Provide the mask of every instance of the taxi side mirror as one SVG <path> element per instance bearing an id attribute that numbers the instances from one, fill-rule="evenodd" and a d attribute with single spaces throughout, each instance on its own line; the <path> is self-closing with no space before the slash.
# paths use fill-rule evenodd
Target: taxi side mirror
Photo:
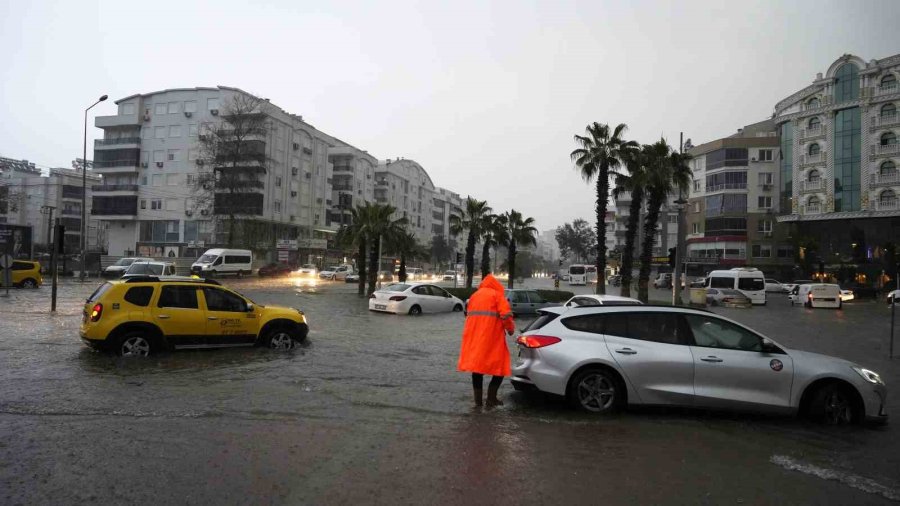
<path id="1" fill-rule="evenodd" d="M 254 306 L 252 303 L 248 303 L 247 306 L 246 312 L 253 312 L 254 310 Z"/>

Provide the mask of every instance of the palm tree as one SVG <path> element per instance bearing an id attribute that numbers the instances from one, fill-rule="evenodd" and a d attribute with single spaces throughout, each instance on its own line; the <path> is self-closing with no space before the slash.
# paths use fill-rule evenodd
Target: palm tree
<path id="1" fill-rule="evenodd" d="M 492 271 L 491 266 L 491 262 L 490 249 L 498 244 L 499 238 L 504 233 L 504 224 L 502 215 L 489 214 L 485 216 L 480 228 L 482 235 L 481 276 L 483 278 Z"/>
<path id="2" fill-rule="evenodd" d="M 586 182 L 596 179 L 596 206 L 597 260 L 597 293 L 605 294 L 606 236 L 606 226 L 605 221 L 608 204 L 610 176 L 615 174 L 625 156 L 625 152 L 638 146 L 634 141 L 624 141 L 623 135 L 627 129 L 626 124 L 619 124 L 611 131 L 608 125 L 595 122 L 586 127 L 587 136 L 574 135 L 575 142 L 581 147 L 571 152 L 570 156 Z"/>
<path id="3" fill-rule="evenodd" d="M 645 195 L 644 191 L 646 172 L 641 151 L 633 148 L 626 157 L 625 164 L 628 173 L 619 173 L 616 177 L 616 186 L 613 191 L 614 198 L 618 199 L 621 194 L 630 193 L 629 213 L 625 233 L 625 243 L 622 252 L 619 273 L 621 277 L 621 296 L 631 297 L 631 289 L 636 235 L 640 224 L 639 219 Z"/>
<path id="4" fill-rule="evenodd" d="M 508 279 L 507 285 L 510 289 L 514 288 L 514 280 L 516 272 L 515 266 L 518 245 L 535 245 L 537 230 L 533 225 L 535 220 L 531 217 L 523 218 L 522 214 L 514 210 L 504 214 L 504 231 L 500 234 L 499 238 L 507 248 L 507 264 L 509 268 Z"/>
<path id="5" fill-rule="evenodd" d="M 395 240 L 397 236 L 405 232 L 406 218 L 393 219 L 396 209 L 390 205 L 372 204 L 367 203 L 364 207 L 364 211 L 361 215 L 360 226 L 364 231 L 369 250 L 367 280 L 368 284 L 367 295 L 371 295 L 375 290 L 378 275 L 381 246 L 382 242 L 390 243 Z"/>
<path id="6" fill-rule="evenodd" d="M 490 214 L 492 210 L 488 205 L 486 201 L 479 201 L 471 197 L 467 197 L 466 204 L 460 215 L 451 215 L 450 220 L 451 234 L 458 235 L 464 231 L 468 232 L 465 254 L 466 276 L 465 288 L 471 288 L 474 269 L 474 261 L 475 245 L 481 234 L 480 228 L 483 223 L 485 216 Z"/>
<path id="7" fill-rule="evenodd" d="M 421 255 L 421 249 L 418 245 L 416 236 L 404 228 L 403 232 L 393 238 L 390 244 L 391 251 L 400 257 L 400 262 L 398 274 L 398 278 L 400 282 L 405 282 L 407 278 L 406 264 L 408 259 L 417 258 Z"/>
<path id="8" fill-rule="evenodd" d="M 648 287 L 652 256 L 652 250 L 658 226 L 660 210 L 668 197 L 672 192 L 679 189 L 683 191 L 687 189 L 691 174 L 689 165 L 690 155 L 677 153 L 666 143 L 665 139 L 661 139 L 652 145 L 644 146 L 642 154 L 645 158 L 646 175 L 645 182 L 645 189 L 647 197 L 647 212 L 644 225 L 644 237 L 642 246 L 638 293 L 639 301 L 648 302 L 649 298 L 649 291 Z"/>
<path id="9" fill-rule="evenodd" d="M 345 248 L 351 248 L 355 247 L 357 250 L 357 267 L 359 276 L 358 289 L 358 295 L 362 297 L 365 293 L 365 286 L 367 275 L 366 263 L 367 241 L 366 218 L 367 214 L 371 212 L 371 203 L 366 203 L 350 209 L 351 221 L 349 225 L 341 229 L 338 234 L 337 240 L 340 245 Z"/>

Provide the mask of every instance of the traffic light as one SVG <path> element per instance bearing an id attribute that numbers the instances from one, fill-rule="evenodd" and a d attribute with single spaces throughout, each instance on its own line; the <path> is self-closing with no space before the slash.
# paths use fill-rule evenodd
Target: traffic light
<path id="1" fill-rule="evenodd" d="M 561 259 L 557 262 L 559 262 L 559 266 L 562 266 L 563 264 L 563 260 Z"/>
<path id="2" fill-rule="evenodd" d="M 670 267 L 674 268 L 676 264 L 676 249 L 674 246 L 673 248 L 669 248 L 668 261 Z"/>
<path id="3" fill-rule="evenodd" d="M 456 254 L 456 263 L 461 263 L 462 261 L 462 253 L 458 252 Z"/>
<path id="4" fill-rule="evenodd" d="M 55 236 L 57 249 L 57 253 L 62 254 L 65 252 L 65 226 L 60 224 L 55 225 Z"/>

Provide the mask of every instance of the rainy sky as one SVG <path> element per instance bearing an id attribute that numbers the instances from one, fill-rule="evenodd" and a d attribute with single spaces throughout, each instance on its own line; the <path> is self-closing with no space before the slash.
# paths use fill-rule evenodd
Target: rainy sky
<path id="1" fill-rule="evenodd" d="M 104 93 L 112 99 L 90 111 L 100 115 L 115 114 L 114 99 L 168 88 L 228 85 L 262 96 L 320 129 L 381 158 L 406 157 L 420 162 L 439 186 L 488 200 L 496 210 L 516 209 L 535 218 L 541 231 L 593 213 L 593 195 L 573 168 L 568 155 L 574 147 L 572 137 L 592 121 L 628 124 L 630 138 L 650 143 L 662 135 L 677 147 L 680 130 L 696 144 L 734 133 L 738 127 L 770 117 L 774 103 L 807 85 L 845 52 L 870 60 L 900 53 L 900 0 L 823 1 L 586 1 L 318 2 L 273 0 L 262 3 L 239 1 L 0 1 L 0 101 L 0 156 L 28 159 L 43 167 L 64 166 L 81 155 L 83 110 Z M 102 131 L 90 127 L 89 138 L 100 138 Z"/>

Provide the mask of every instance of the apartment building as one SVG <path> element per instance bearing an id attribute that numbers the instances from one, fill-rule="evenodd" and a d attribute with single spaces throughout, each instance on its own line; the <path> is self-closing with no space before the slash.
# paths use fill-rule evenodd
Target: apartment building
<path id="1" fill-rule="evenodd" d="M 341 222 L 340 195 L 352 193 L 354 198 L 365 200 L 373 195 L 374 159 L 362 151 L 318 130 L 297 115 L 290 114 L 263 98 L 258 112 L 266 116 L 266 125 L 251 142 L 267 159 L 266 166 L 237 167 L 243 177 L 254 180 L 252 189 L 239 195 L 215 195 L 214 206 L 204 205 L 197 182 L 200 175 L 222 168 L 197 166 L 202 157 L 199 137 L 207 129 L 221 125 L 231 103 L 239 97 L 255 97 L 237 88 L 220 86 L 205 88 L 180 88 L 130 96 L 117 101 L 117 115 L 96 117 L 95 125 L 105 133 L 94 145 L 95 171 L 103 176 L 103 183 L 94 187 L 93 216 L 108 223 L 109 254 L 187 255 L 209 246 L 225 244 L 228 233 L 221 215 L 231 205 L 240 204 L 242 221 L 259 224 L 262 235 L 241 234 L 239 246 L 271 249 L 276 239 L 300 239 L 311 249 L 325 250 Z M 339 190 L 334 189 L 333 168 L 336 163 L 340 167 Z"/>
<path id="2" fill-rule="evenodd" d="M 457 193 L 447 189 L 439 187 L 435 187 L 433 198 L 433 203 L 431 231 L 432 236 L 439 236 L 443 237 L 451 248 L 455 251 L 461 250 L 461 243 L 458 237 L 454 236 L 451 232 L 450 215 L 461 215 L 465 199 Z"/>
<path id="3" fill-rule="evenodd" d="M 668 255 L 668 249 L 677 246 L 677 225 L 678 211 L 676 203 L 678 195 L 670 195 L 661 208 L 653 245 L 652 256 L 658 258 Z M 629 192 L 623 192 L 614 201 L 615 209 L 608 211 L 607 216 L 606 243 L 609 250 L 620 249 L 624 248 L 627 225 L 630 216 L 631 196 Z M 634 259 L 638 259 L 640 255 L 644 234 L 643 224 L 646 216 L 646 204 L 640 208 L 639 225 L 635 238 Z"/>
<path id="4" fill-rule="evenodd" d="M 43 249 L 48 242 L 49 208 L 53 208 L 53 218 L 60 218 L 60 223 L 65 226 L 65 239 L 66 251 L 72 253 L 80 251 L 81 230 L 82 174 L 80 170 L 60 168 L 51 168 L 46 175 L 31 162 L 0 157 L 0 222 L 14 225 L 31 226 L 33 243 Z M 88 250 L 102 248 L 103 230 L 99 229 L 99 222 L 88 219 Z M 87 176 L 87 216 L 90 217 L 90 200 L 92 187 L 100 182 L 100 177 L 89 172 Z"/>
<path id="5" fill-rule="evenodd" d="M 687 255 L 685 259 L 690 274 L 701 273 L 717 267 L 754 266 L 777 276 L 793 266 L 793 248 L 789 239 L 787 227 L 778 225 L 776 219 L 780 209 L 777 189 L 779 182 L 779 139 L 775 124 L 771 119 L 741 128 L 736 134 L 692 147 L 688 152 L 694 157 L 691 162 L 692 176 L 686 213 L 686 237 Z"/>
<path id="6" fill-rule="evenodd" d="M 791 225 L 794 234 L 816 249 L 817 261 L 833 264 L 848 262 L 867 263 L 881 258 L 885 248 L 900 237 L 900 174 L 897 169 L 900 164 L 900 118 L 897 111 L 900 106 L 900 54 L 867 61 L 857 56 L 846 54 L 836 60 L 809 85 L 775 104 L 773 119 L 780 133 L 781 147 L 779 198 L 785 215 L 777 217 L 779 222 Z"/>

